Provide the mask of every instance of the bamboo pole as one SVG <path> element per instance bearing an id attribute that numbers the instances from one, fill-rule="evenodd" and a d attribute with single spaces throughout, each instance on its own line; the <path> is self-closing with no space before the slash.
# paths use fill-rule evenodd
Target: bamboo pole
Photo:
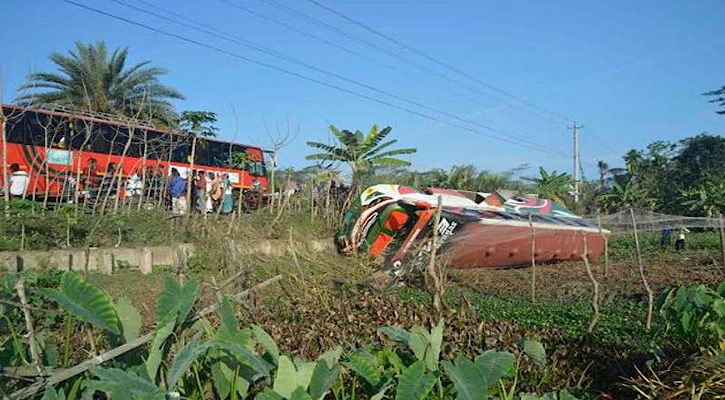
<path id="1" fill-rule="evenodd" d="M 436 259 L 438 244 L 438 237 L 439 235 L 438 228 L 440 224 L 440 218 L 442 207 L 442 197 L 437 195 L 437 204 L 434 216 L 432 246 L 430 253 L 430 258 L 427 273 L 433 283 L 434 293 L 434 299 L 433 304 L 435 309 L 439 312 L 441 311 L 441 294 L 442 290 L 441 286 L 441 282 L 437 273 L 436 272 Z"/>
<path id="2" fill-rule="evenodd" d="M 592 333 L 595 326 L 600 318 L 599 303 L 599 284 L 594 275 L 589 262 L 588 255 L 588 243 L 586 234 L 582 231 L 583 244 L 584 246 L 582 255 L 582 259 L 584 263 L 586 270 L 593 287 L 593 296 L 592 301 L 593 315 L 587 330 L 587 333 Z"/>
<path id="3" fill-rule="evenodd" d="M 604 243 L 604 276 L 607 277 L 609 276 L 610 264 L 609 254 L 608 247 L 608 237 L 603 234 L 601 220 L 601 216 L 597 214 L 597 219 L 599 232 L 603 239 Z"/>
<path id="4" fill-rule="evenodd" d="M 2 106 L 2 101 L 0 101 L 0 126 L 2 133 L 2 176 L 4 200 L 5 200 L 4 209 L 6 217 L 8 216 L 9 212 L 10 195 L 9 190 L 9 184 L 7 166 L 7 146 L 6 119 L 3 107 Z M 0 80 L 0 100 L 2 97 L 2 83 Z"/>
<path id="5" fill-rule="evenodd" d="M 35 338 L 35 331 L 33 322 L 25 292 L 24 278 L 21 274 L 15 286 L 22 307 L 21 307 L 26 324 L 26 329 L 28 332 L 28 339 L 30 347 L 32 366 L 40 370 L 41 366 L 40 353 L 38 349 L 38 344 Z"/>
<path id="6" fill-rule="evenodd" d="M 646 320 L 646 328 L 648 331 L 651 327 L 653 311 L 653 293 L 649 285 L 645 275 L 644 265 L 642 260 L 641 251 L 636 222 L 634 210 L 630 208 L 630 213 L 633 225 L 633 229 L 635 241 L 637 257 L 640 275 L 648 296 L 648 310 Z"/>
<path id="7" fill-rule="evenodd" d="M 531 264 L 532 268 L 531 281 L 531 299 L 532 303 L 536 304 L 536 270 L 535 251 L 536 241 L 535 230 L 533 225 L 532 216 L 529 212 L 528 219 L 529 225 L 531 232 Z"/>

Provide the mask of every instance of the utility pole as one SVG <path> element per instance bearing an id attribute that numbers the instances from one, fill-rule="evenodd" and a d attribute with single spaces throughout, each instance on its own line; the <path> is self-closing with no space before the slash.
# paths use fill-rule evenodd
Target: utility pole
<path id="1" fill-rule="evenodd" d="M 579 129 L 583 127 L 583 126 L 574 121 L 574 126 L 568 128 L 573 130 L 573 172 L 574 194 L 574 202 L 578 203 L 580 194 L 579 187 Z"/>

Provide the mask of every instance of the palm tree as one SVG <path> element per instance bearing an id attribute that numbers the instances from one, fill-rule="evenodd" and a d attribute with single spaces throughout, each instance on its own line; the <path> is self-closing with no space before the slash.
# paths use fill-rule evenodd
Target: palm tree
<path id="1" fill-rule="evenodd" d="M 598 170 L 599 174 L 599 190 L 602 191 L 604 190 L 606 182 L 606 177 L 609 172 L 609 166 L 605 161 L 601 160 L 600 159 L 597 163 Z"/>
<path id="2" fill-rule="evenodd" d="M 145 61 L 127 67 L 128 48 L 118 48 L 109 56 L 105 43 L 101 41 L 89 45 L 79 42 L 75 43 L 75 51 L 71 50 L 68 55 L 53 53 L 48 57 L 59 69 L 59 73 L 43 72 L 29 73 L 26 84 L 20 85 L 19 90 L 29 92 L 18 97 L 16 101 L 31 105 L 54 104 L 79 109 L 153 119 L 167 123 L 173 122 L 174 110 L 171 100 L 185 98 L 177 90 L 159 83 L 158 78 L 168 72 L 164 69 L 149 66 L 150 62 Z"/>
<path id="3" fill-rule="evenodd" d="M 382 143 L 392 130 L 389 126 L 379 131 L 377 125 L 373 125 L 368 134 L 364 135 L 360 130 L 353 132 L 346 130 L 339 130 L 333 126 L 328 127 L 339 142 L 333 145 L 316 142 L 307 142 L 308 146 L 325 151 L 324 152 L 308 155 L 306 159 L 333 163 L 338 162 L 347 163 L 351 169 L 352 179 L 350 192 L 351 196 L 358 193 L 361 174 L 371 171 L 375 167 L 381 166 L 392 167 L 402 167 L 409 166 L 410 162 L 393 157 L 400 155 L 416 153 L 417 149 L 408 148 L 383 151 L 397 142 L 397 140 L 392 140 Z"/>
<path id="4" fill-rule="evenodd" d="M 643 161 L 643 157 L 642 152 L 632 149 L 626 153 L 623 157 L 628 171 L 631 175 L 636 176 L 642 161 Z"/>
<path id="5" fill-rule="evenodd" d="M 541 166 L 539 170 L 540 177 L 523 177 L 523 179 L 534 183 L 537 194 L 542 197 L 547 198 L 563 204 L 565 203 L 564 198 L 571 189 L 571 177 L 566 173 L 557 173 L 555 170 L 549 173 Z"/>
<path id="6" fill-rule="evenodd" d="M 473 165 L 469 164 L 467 165 L 463 165 L 453 166 L 450 171 L 446 185 L 447 188 L 461 190 L 474 190 L 476 182 L 475 182 L 477 173 L 476 169 Z"/>

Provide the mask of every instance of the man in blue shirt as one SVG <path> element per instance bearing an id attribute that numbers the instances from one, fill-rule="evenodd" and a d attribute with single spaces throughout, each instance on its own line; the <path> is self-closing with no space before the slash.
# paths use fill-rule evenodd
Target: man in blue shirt
<path id="1" fill-rule="evenodd" d="M 172 212 L 177 215 L 181 215 L 186 214 L 187 206 L 185 194 L 186 194 L 186 183 L 184 179 L 180 177 L 179 171 L 175 168 L 172 168 L 171 173 L 172 177 L 169 183 L 169 192 L 172 202 Z"/>

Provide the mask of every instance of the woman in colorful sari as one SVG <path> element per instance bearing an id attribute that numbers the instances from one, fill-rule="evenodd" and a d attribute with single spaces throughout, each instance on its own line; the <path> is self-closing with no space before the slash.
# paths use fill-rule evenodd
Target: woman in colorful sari
<path id="1" fill-rule="evenodd" d="M 223 193 L 222 208 L 221 213 L 228 214 L 232 212 L 233 207 L 232 184 L 227 173 L 224 172 L 222 182 Z"/>

